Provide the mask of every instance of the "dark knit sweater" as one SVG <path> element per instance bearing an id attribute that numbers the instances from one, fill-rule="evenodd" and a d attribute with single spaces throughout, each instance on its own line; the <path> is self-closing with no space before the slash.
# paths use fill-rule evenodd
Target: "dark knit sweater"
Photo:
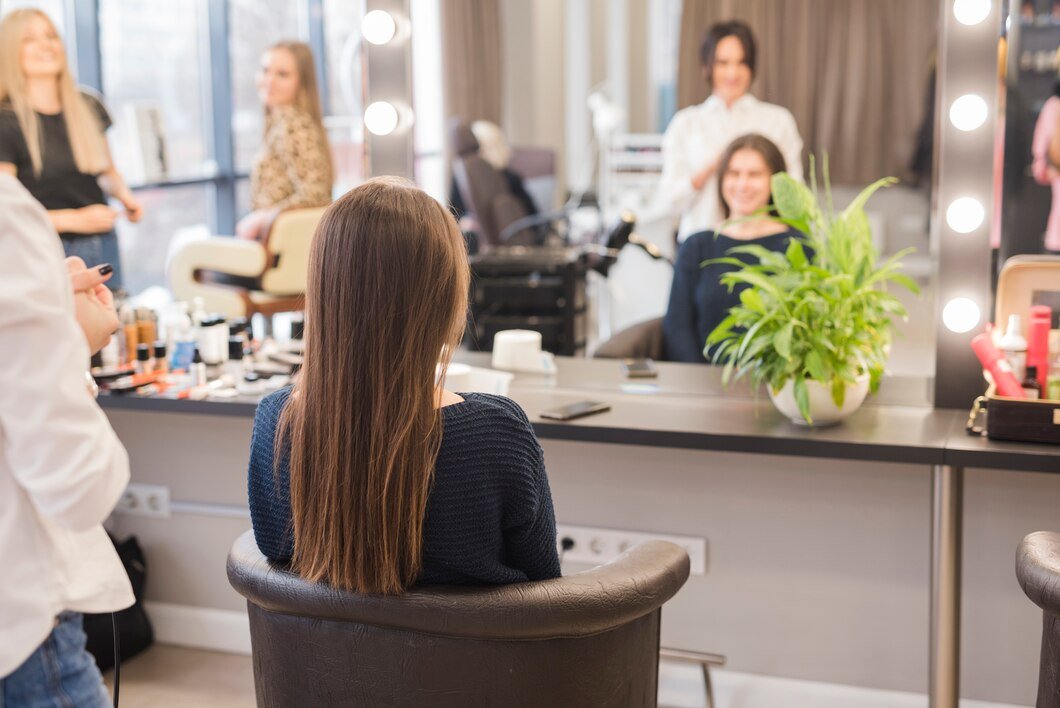
<path id="1" fill-rule="evenodd" d="M 469 392 L 462 402 L 443 408 L 443 437 L 425 515 L 422 570 L 419 584 L 502 584 L 560 576 L 554 512 L 541 449 L 525 413 L 510 398 Z M 275 562 L 289 561 L 293 550 L 289 488 L 289 470 L 287 457 L 281 461 L 278 477 L 274 472 L 274 437 L 282 409 L 291 391 L 285 388 L 264 398 L 256 409 L 248 476 L 250 514 L 257 545 L 264 555 Z"/>

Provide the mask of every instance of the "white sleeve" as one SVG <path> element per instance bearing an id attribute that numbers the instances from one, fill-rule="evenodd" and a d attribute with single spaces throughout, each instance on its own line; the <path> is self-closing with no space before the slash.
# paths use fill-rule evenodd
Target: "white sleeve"
<path id="1" fill-rule="evenodd" d="M 679 114 L 674 117 L 664 136 L 662 148 L 663 160 L 663 168 L 656 198 L 657 204 L 666 209 L 671 216 L 680 216 L 692 206 L 697 193 L 692 185 L 691 180 L 696 168 L 689 163 L 687 156 L 687 121 Z"/>
<path id="2" fill-rule="evenodd" d="M 779 145 L 784 157 L 788 172 L 799 181 L 803 181 L 803 166 L 802 159 L 803 143 L 794 118 L 790 112 L 785 110 L 784 121 L 782 125 Z"/>
<path id="3" fill-rule="evenodd" d="M 0 449 L 16 479 L 40 514 L 62 527 L 77 531 L 90 529 L 105 520 L 122 493 L 130 477 L 127 453 L 87 388 L 85 374 L 90 356 L 87 344 L 74 316 L 72 294 L 57 236 L 41 206 L 11 176 L 0 176 L 0 273 Z"/>

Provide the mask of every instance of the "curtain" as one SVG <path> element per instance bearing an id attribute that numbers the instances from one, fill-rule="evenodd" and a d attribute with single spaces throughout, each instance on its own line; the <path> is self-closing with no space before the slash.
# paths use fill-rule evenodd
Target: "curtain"
<path id="1" fill-rule="evenodd" d="M 794 116 L 806 147 L 804 155 L 815 154 L 819 168 L 823 156 L 827 153 L 832 181 L 837 184 L 863 184 L 889 174 L 905 178 L 914 151 L 917 133 L 926 108 L 923 96 L 936 43 L 939 4 L 926 0 L 684 0 L 682 11 L 677 89 L 679 108 L 702 102 L 710 94 L 699 63 L 699 45 L 706 28 L 716 22 L 737 18 L 748 23 L 754 32 L 758 50 L 756 77 L 751 91 L 760 99 L 787 107 Z"/>
<path id="2" fill-rule="evenodd" d="M 502 100 L 501 49 L 500 41 L 501 25 L 498 0 L 440 0 L 441 15 L 444 94 L 446 117 L 458 116 L 468 121 L 484 119 L 500 125 Z"/>

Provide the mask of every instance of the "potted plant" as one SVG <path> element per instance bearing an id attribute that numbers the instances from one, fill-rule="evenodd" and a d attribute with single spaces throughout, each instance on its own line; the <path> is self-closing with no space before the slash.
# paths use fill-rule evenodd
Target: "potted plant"
<path id="1" fill-rule="evenodd" d="M 915 281 L 900 272 L 902 258 L 914 249 L 906 249 L 880 263 L 863 206 L 877 190 L 898 181 L 887 177 L 868 186 L 841 212 L 835 214 L 825 162 L 824 178 L 825 200 L 820 202 L 811 159 L 812 187 L 807 187 L 784 172 L 775 174 L 771 181 L 775 218 L 805 234 L 802 239 L 793 239 L 784 255 L 750 244 L 730 249 L 729 254 L 745 253 L 758 260 L 750 265 L 733 256 L 712 260 L 738 268 L 722 276 L 722 283 L 731 290 L 741 286 L 740 303 L 708 336 L 704 353 L 714 347 L 713 362 L 724 363 L 723 382 L 747 376 L 757 389 L 764 382 L 776 407 L 796 423 L 815 425 L 833 424 L 858 408 L 869 391 L 875 392 L 882 377 L 892 335 L 892 318 L 906 318 L 905 306 L 887 289 L 892 283 L 919 294 Z"/>

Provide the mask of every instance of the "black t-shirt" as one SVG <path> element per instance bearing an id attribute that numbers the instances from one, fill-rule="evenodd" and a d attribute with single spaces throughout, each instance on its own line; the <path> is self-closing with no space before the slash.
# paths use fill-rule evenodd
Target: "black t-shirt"
<path id="1" fill-rule="evenodd" d="M 10 104 L 0 105 L 0 161 L 15 164 L 18 179 L 47 210 L 74 209 L 94 204 L 106 204 L 106 199 L 97 176 L 80 172 L 75 162 L 63 114 L 37 114 L 42 137 L 42 171 L 35 176 L 26 139 Z M 113 123 L 100 100 L 92 93 L 82 90 L 82 96 L 105 130 Z"/>

